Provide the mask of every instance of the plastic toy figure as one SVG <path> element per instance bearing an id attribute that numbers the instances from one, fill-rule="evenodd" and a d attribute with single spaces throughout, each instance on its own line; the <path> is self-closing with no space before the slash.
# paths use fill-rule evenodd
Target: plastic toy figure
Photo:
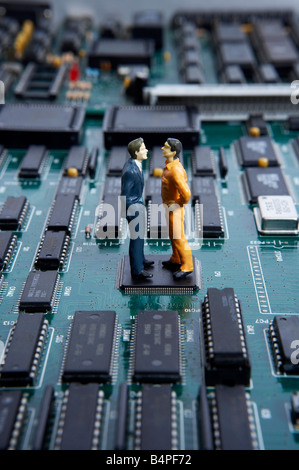
<path id="1" fill-rule="evenodd" d="M 130 236 L 129 254 L 131 271 L 132 278 L 139 280 L 146 280 L 154 276 L 145 270 L 155 262 L 145 259 L 144 254 L 145 222 L 145 209 L 143 201 L 143 197 L 144 179 L 142 171 L 142 161 L 147 159 L 147 155 L 148 151 L 145 146 L 143 138 L 139 137 L 128 144 L 128 151 L 131 157 L 126 163 L 123 168 L 121 180 L 121 196 L 126 197 L 126 218 L 129 224 Z"/>
<path id="2" fill-rule="evenodd" d="M 172 246 L 173 253 L 170 259 L 162 263 L 165 268 L 174 272 L 173 277 L 178 280 L 184 279 L 193 272 L 193 260 L 191 250 L 184 233 L 184 205 L 189 201 L 191 194 L 187 181 L 187 177 L 186 172 L 179 160 L 179 156 L 182 149 L 182 145 L 180 141 L 174 138 L 168 138 L 163 147 L 163 155 L 166 159 L 166 164 L 162 176 L 162 188 L 161 192 L 163 203 L 168 206 L 169 214 L 169 234 Z"/>

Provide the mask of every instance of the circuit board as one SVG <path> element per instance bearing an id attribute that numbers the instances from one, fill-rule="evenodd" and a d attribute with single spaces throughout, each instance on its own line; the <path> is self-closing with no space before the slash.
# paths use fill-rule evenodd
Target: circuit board
<path id="1" fill-rule="evenodd" d="M 111 19 L 95 25 L 92 17 L 65 17 L 58 26 L 51 24 L 51 4 L 0 2 L 1 79 L 5 90 L 5 103 L 0 106 L 0 358 L 0 448 L 23 450 L 119 450 L 188 451 L 223 449 L 295 450 L 299 448 L 299 263 L 298 258 L 299 144 L 299 108 L 291 98 L 291 83 L 299 74 L 299 39 L 296 16 L 291 12 L 176 12 L 168 24 L 160 11 L 136 13 L 129 28 Z M 161 260 L 168 260 L 172 251 L 163 212 L 153 212 L 161 199 L 161 170 L 165 166 L 161 148 L 167 137 L 178 137 L 183 145 L 182 163 L 186 171 L 192 197 L 185 209 L 185 230 L 194 258 L 194 275 L 191 281 L 174 283 L 161 266 Z M 127 143 L 142 135 L 150 152 L 143 166 L 145 206 L 147 210 L 146 256 L 155 261 L 154 279 L 148 283 L 133 282 L 126 270 L 129 247 L 128 227 L 118 205 L 122 168 L 128 157 Z M 107 217 L 105 204 L 113 208 L 113 217 Z"/>

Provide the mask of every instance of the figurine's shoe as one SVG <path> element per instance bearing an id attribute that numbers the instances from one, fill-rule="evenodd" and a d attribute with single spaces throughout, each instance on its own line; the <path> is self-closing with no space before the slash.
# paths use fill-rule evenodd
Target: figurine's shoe
<path id="1" fill-rule="evenodd" d="M 154 264 L 154 261 L 150 260 L 145 258 L 143 262 L 143 265 L 145 269 L 148 268 Z"/>
<path id="2" fill-rule="evenodd" d="M 132 278 L 135 280 L 147 280 L 153 277 L 153 274 L 146 272 L 148 271 L 143 270 L 138 274 L 132 274 Z"/>
<path id="3" fill-rule="evenodd" d="M 166 261 L 162 261 L 162 265 L 164 268 L 174 272 L 179 270 L 180 266 L 180 264 L 171 262 L 172 261 L 168 260 Z"/>
<path id="4" fill-rule="evenodd" d="M 184 271 L 179 270 L 173 274 L 173 278 L 176 280 L 183 280 L 187 278 L 193 271 L 188 272 L 184 272 Z"/>

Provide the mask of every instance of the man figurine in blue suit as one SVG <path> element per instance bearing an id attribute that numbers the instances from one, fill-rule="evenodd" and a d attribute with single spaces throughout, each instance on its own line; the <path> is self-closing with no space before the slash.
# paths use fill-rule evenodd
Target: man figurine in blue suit
<path id="1" fill-rule="evenodd" d="M 130 236 L 129 255 L 132 279 L 145 280 L 151 279 L 153 275 L 146 270 L 155 262 L 147 260 L 144 256 L 145 220 L 145 209 L 143 201 L 143 197 L 144 179 L 142 171 L 142 161 L 147 159 L 147 155 L 148 151 L 145 146 L 143 138 L 141 137 L 132 141 L 128 145 L 128 150 L 130 157 L 124 166 L 122 171 L 121 184 L 121 196 L 126 197 L 126 218 L 129 224 Z"/>

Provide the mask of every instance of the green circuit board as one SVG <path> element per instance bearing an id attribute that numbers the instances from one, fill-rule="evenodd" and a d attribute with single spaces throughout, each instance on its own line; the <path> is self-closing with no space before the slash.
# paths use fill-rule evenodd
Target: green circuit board
<path id="1" fill-rule="evenodd" d="M 199 179 L 211 182 L 218 207 L 214 225 L 220 228 L 214 237 L 205 227 L 205 215 L 200 212 L 200 197 L 186 206 L 186 231 L 196 264 L 196 286 L 190 291 L 179 290 L 136 288 L 133 293 L 120 288 L 120 272 L 129 248 L 129 238 L 125 229 L 122 237 L 98 237 L 99 209 L 108 179 L 121 176 L 108 176 L 111 148 L 105 148 L 105 115 L 111 106 L 129 106 L 133 116 L 135 103 L 124 93 L 123 80 L 115 70 L 101 70 L 91 78 L 86 55 L 80 54 L 81 79 L 92 83 L 89 98 L 83 102 L 84 118 L 76 144 L 85 148 L 89 157 L 96 148 L 95 172 L 83 171 L 82 185 L 73 216 L 63 263 L 51 269 L 37 267 L 41 240 L 48 230 L 53 202 L 65 173 L 65 165 L 71 146 L 46 145 L 47 151 L 39 177 L 20 177 L 20 170 L 29 146 L 15 145 L 6 137 L 1 157 L 0 180 L 0 207 L 4 207 L 8 197 L 24 198 L 29 203 L 24 218 L 17 227 L 5 225 L 0 214 L 1 234 L 11 230 L 15 240 L 9 250 L 9 259 L 3 263 L 0 296 L 0 350 L 1 356 L 0 387 L 1 415 L 4 419 L 7 409 L 12 421 L 6 422 L 6 431 L 0 430 L 2 447 L 24 450 L 38 449 L 75 448 L 80 431 L 80 412 L 86 439 L 98 450 L 133 450 L 141 448 L 154 451 L 157 437 L 169 436 L 170 446 L 162 450 L 193 451 L 218 448 L 256 448 L 262 450 L 297 450 L 299 445 L 299 428 L 296 405 L 299 392 L 299 370 L 297 364 L 297 320 L 286 331 L 274 323 L 280 318 L 299 319 L 298 218 L 277 214 L 274 229 L 268 213 L 255 198 L 266 196 L 269 204 L 274 195 L 282 206 L 290 196 L 293 210 L 297 215 L 299 195 L 299 153 L 296 146 L 299 129 L 292 130 L 288 118 L 262 119 L 265 133 L 253 138 L 246 117 L 235 116 L 232 107 L 226 120 L 220 110 L 218 118 L 202 119 L 198 108 L 199 129 L 195 148 L 209 148 L 210 172 L 195 174 L 193 148 L 186 144 L 181 160 L 186 171 L 190 188 Z M 136 378 L 135 357 L 141 347 L 138 338 L 142 313 L 162 313 L 161 328 L 165 327 L 163 312 L 174 312 L 173 327 L 177 329 L 171 345 L 179 350 L 179 360 L 169 359 L 177 374 L 169 380 L 167 371 L 156 379 L 141 370 L 141 379 Z M 108 333 L 101 353 L 111 366 L 100 375 L 82 377 L 78 371 L 65 372 L 70 353 L 72 327 L 77 312 L 110 312 L 102 322 Z M 160 83 L 182 84 L 177 53 L 178 30 L 169 26 L 164 28 L 165 46 L 154 55 L 147 86 L 154 87 Z M 203 24 L 197 26 L 206 79 L 211 84 L 219 83 L 212 31 Z M 169 237 L 149 237 L 145 241 L 145 254 L 157 260 L 172 253 Z M 23 310 L 33 320 L 41 316 L 48 326 L 45 331 L 41 327 L 32 341 L 30 332 L 16 330 Z M 69 68 L 53 103 L 58 106 L 82 106 L 82 100 L 66 98 L 70 87 Z M 265 167 L 256 158 L 266 152 L 255 148 L 256 142 L 270 142 L 276 163 Z M 34 281 L 27 289 L 26 282 L 32 273 L 57 273 L 56 281 L 45 280 L 37 295 Z M 25 107 L 46 101 L 16 98 L 14 81 L 7 93 L 5 106 L 18 103 Z M 38 342 L 26 370 L 17 372 L 24 347 L 32 345 L 31 341 Z M 145 184 L 152 177 L 150 163 L 153 152 L 157 152 L 158 133 L 152 146 L 149 135 L 149 155 L 143 167 Z M 254 154 L 254 164 L 247 164 L 248 153 L 239 149 L 243 139 L 250 139 Z M 211 368 L 208 343 L 212 338 L 218 360 Z M 85 345 L 84 330 L 82 340 L 78 335 L 73 360 Z M 61 26 L 52 47 L 56 54 L 64 30 Z M 219 298 L 228 299 L 232 292 L 237 301 L 221 307 Z M 11 408 L 5 408 L 5 397 L 12 399 Z M 249 176 L 251 168 L 258 173 L 257 180 Z M 92 360 L 88 350 L 83 368 Z M 13 361 L 6 374 L 5 367 L 9 357 Z M 36 294 L 40 301 L 33 305 L 29 303 Z M 35 145 L 37 132 L 33 132 L 31 145 Z M 88 403 L 94 402 L 96 411 L 90 411 Z M 17 346 L 13 336 L 18 334 L 21 338 Z M 117 320 L 111 327 L 110 321 L 115 313 Z M 116 139 L 112 146 L 123 150 Z M 86 436 L 95 429 L 99 431 L 90 438 Z M 171 61 L 165 60 L 165 52 L 170 53 Z M 165 165 L 161 152 L 161 169 Z M 285 183 L 277 182 L 281 174 Z M 287 80 L 283 73 L 280 84 Z M 156 423 L 160 412 L 162 422 Z"/>

